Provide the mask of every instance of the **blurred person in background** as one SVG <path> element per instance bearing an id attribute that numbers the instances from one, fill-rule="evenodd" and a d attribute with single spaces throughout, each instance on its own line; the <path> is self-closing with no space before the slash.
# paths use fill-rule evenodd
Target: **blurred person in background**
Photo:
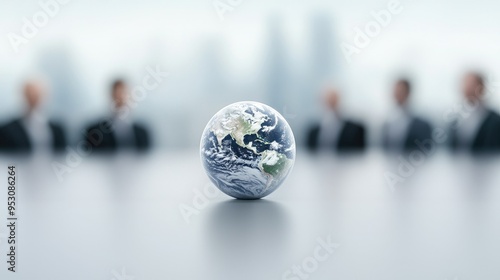
<path id="1" fill-rule="evenodd" d="M 475 152 L 483 152 L 500 151 L 500 115 L 496 112 L 488 107 L 484 100 L 485 84 L 484 77 L 479 72 L 469 72 L 464 76 L 462 84 L 462 91 L 465 99 L 467 111 L 465 114 L 459 114 L 452 125 L 450 135 L 450 145 L 453 150 L 465 150 Z"/>
<path id="2" fill-rule="evenodd" d="M 397 151 L 411 151 L 419 148 L 419 142 L 421 146 L 425 140 L 431 139 L 431 125 L 424 119 L 415 115 L 412 111 L 409 105 L 409 101 L 411 90 L 411 83 L 406 79 L 399 79 L 394 86 L 393 95 L 396 107 L 395 110 L 389 118 L 384 124 L 382 130 L 382 142 L 383 146 L 386 150 Z"/>
<path id="3" fill-rule="evenodd" d="M 37 79 L 27 80 L 23 87 L 23 92 L 26 108 L 24 115 L 9 122 L 0 128 L 0 150 L 12 152 L 53 151 L 61 151 L 66 145 L 66 140 L 64 130 L 62 126 L 56 122 L 50 121 L 42 111 L 43 102 L 47 96 L 47 85 L 44 81 Z"/>
<path id="4" fill-rule="evenodd" d="M 143 126 L 131 120 L 130 115 L 129 97 L 130 95 L 129 88 L 124 80 L 118 79 L 113 82 L 111 89 L 111 96 L 113 104 L 113 111 L 111 116 L 92 125 L 86 130 L 86 139 L 92 146 L 94 151 L 115 151 L 122 148 L 143 151 L 149 148 L 150 144 L 150 138 L 147 129 Z"/>
<path id="5" fill-rule="evenodd" d="M 344 117 L 340 110 L 340 95 L 337 89 L 333 88 L 328 88 L 325 93 L 324 98 L 324 104 L 326 108 L 326 111 L 320 123 L 313 126 L 310 130 L 307 137 L 307 145 L 310 151 L 320 150 L 347 151 L 357 151 L 365 149 L 365 129 L 363 125 L 344 118 Z"/>

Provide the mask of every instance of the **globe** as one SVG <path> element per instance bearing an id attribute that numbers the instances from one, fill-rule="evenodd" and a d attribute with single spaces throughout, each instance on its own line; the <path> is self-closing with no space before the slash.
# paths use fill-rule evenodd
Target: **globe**
<path id="1" fill-rule="evenodd" d="M 257 199 L 267 196 L 278 188 L 284 181 L 293 167 L 295 158 L 295 140 L 291 128 L 283 117 L 275 110 L 269 106 L 256 102 L 238 102 L 223 108 L 212 117 L 205 128 L 201 138 L 200 149 L 201 160 L 207 174 L 216 187 L 226 194 L 238 199 Z"/>

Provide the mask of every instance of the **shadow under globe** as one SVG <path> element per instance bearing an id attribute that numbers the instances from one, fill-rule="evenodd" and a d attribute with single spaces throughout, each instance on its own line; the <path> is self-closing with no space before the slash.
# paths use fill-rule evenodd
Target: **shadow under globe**
<path id="1" fill-rule="evenodd" d="M 266 200 L 251 201 L 247 200 L 230 200 L 218 204 L 209 210 L 209 217 L 205 225 L 206 239 L 206 254 L 210 256 L 211 275 L 234 279 L 272 279 L 274 275 L 278 278 L 282 271 L 282 267 L 286 267 L 286 263 L 281 264 L 285 259 L 289 245 L 290 228 L 288 215 L 286 210 L 281 204 Z"/>

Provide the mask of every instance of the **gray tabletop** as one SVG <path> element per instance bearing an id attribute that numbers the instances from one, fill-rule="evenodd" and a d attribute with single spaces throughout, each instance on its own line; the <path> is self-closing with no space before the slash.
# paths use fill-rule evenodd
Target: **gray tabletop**
<path id="1" fill-rule="evenodd" d="M 201 165 L 197 151 L 177 152 L 155 151 L 143 156 L 128 154 L 74 158 L 63 155 L 55 158 L 41 155 L 25 158 L 0 156 L 0 179 L 4 187 L 0 193 L 0 259 L 7 259 L 7 165 L 14 164 L 17 169 L 17 232 L 16 273 L 9 272 L 5 261 L 0 266 L 0 279 L 91 279 L 95 280 L 126 279 L 346 279 L 500 279 L 500 171 L 500 158 L 474 158 L 440 153 L 420 159 L 384 155 L 376 151 L 360 155 L 340 156 L 329 155 L 315 156 L 299 153 L 292 173 L 278 190 L 264 199 L 253 201 L 239 201 L 222 194 L 211 185 Z"/>

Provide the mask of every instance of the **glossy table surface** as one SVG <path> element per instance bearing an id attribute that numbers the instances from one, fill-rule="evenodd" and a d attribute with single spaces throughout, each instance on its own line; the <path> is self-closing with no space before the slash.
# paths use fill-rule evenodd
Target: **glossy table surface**
<path id="1" fill-rule="evenodd" d="M 154 151 L 146 155 L 123 154 L 112 156 L 93 156 L 71 159 L 67 155 L 19 157 L 0 155 L 0 177 L 2 188 L 0 195 L 0 259 L 5 260 L 7 251 L 7 166 L 15 163 L 17 170 L 17 217 L 17 273 L 8 272 L 4 260 L 0 266 L 0 279 L 96 280 L 125 279 L 261 279 L 382 279 L 500 279 L 500 158 L 477 158 L 440 152 L 403 166 L 407 160 L 373 151 L 358 155 L 312 155 L 299 153 L 292 173 L 277 191 L 264 199 L 253 201 L 234 200 L 214 189 L 204 172 L 197 151 L 174 152 Z M 59 179 L 53 168 L 54 162 L 67 167 Z M 397 178 L 395 186 L 388 184 L 387 177 Z"/>

